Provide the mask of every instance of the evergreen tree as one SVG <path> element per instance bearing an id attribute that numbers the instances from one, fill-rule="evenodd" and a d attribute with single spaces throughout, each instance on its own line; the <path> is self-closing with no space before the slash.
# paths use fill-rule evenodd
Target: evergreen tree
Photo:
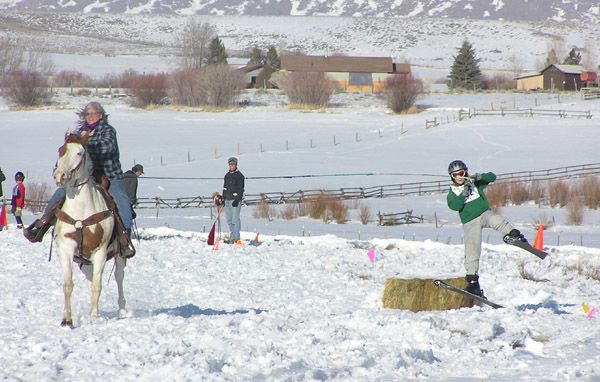
<path id="1" fill-rule="evenodd" d="M 276 49 L 274 46 L 270 46 L 267 52 L 266 59 L 266 64 L 268 65 L 274 69 L 280 69 L 281 65 L 281 62 Z"/>
<path id="2" fill-rule="evenodd" d="M 569 53 L 568 55 L 563 62 L 564 65 L 579 65 L 581 61 L 581 54 L 577 52 L 576 52 L 574 48 L 572 48 Z"/>
<path id="3" fill-rule="evenodd" d="M 209 56 L 208 63 L 209 65 L 214 64 L 218 64 L 227 63 L 227 55 L 226 50 L 224 45 L 221 41 L 217 35 L 211 42 L 209 46 Z"/>
<path id="4" fill-rule="evenodd" d="M 471 44 L 466 39 L 458 50 L 458 54 L 454 58 L 454 60 L 449 77 L 451 88 L 478 89 L 482 88 L 482 78 L 479 63 L 480 59 L 475 57 L 475 52 Z"/>
<path id="5" fill-rule="evenodd" d="M 265 64 L 266 62 L 266 58 L 261 49 L 255 46 L 252 50 L 249 62 L 249 64 Z"/>
<path id="6" fill-rule="evenodd" d="M 548 53 L 546 59 L 544 68 L 545 68 L 553 64 L 557 64 L 559 62 L 558 57 L 554 49 L 551 49 Z"/>

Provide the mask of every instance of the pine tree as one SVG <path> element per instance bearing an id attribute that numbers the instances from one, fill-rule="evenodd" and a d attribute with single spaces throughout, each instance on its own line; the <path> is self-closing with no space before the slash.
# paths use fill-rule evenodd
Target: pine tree
<path id="1" fill-rule="evenodd" d="M 270 46 L 267 52 L 266 59 L 266 64 L 268 65 L 274 69 L 280 69 L 281 65 L 281 62 L 276 49 L 274 46 Z"/>
<path id="2" fill-rule="evenodd" d="M 475 52 L 471 44 L 466 39 L 458 50 L 458 54 L 454 58 L 454 60 L 449 77 L 451 88 L 478 89 L 482 88 L 482 78 L 479 63 L 480 59 L 475 57 Z"/>
<path id="3" fill-rule="evenodd" d="M 545 68 L 551 65 L 556 64 L 559 62 L 558 57 L 554 49 L 551 49 L 548 53 L 546 59 L 544 68 Z"/>
<path id="4" fill-rule="evenodd" d="M 210 51 L 208 62 L 209 65 L 214 64 L 218 64 L 227 63 L 227 56 L 226 49 L 224 45 L 221 41 L 217 35 L 211 42 L 209 46 L 209 53 Z"/>
<path id="5" fill-rule="evenodd" d="M 579 65 L 581 61 L 581 54 L 577 52 L 576 52 L 574 48 L 572 48 L 569 53 L 567 57 L 564 59 L 563 64 L 566 65 Z"/>
<path id="6" fill-rule="evenodd" d="M 255 46 L 252 50 L 249 62 L 249 64 L 265 64 L 266 60 L 266 58 L 261 49 Z"/>

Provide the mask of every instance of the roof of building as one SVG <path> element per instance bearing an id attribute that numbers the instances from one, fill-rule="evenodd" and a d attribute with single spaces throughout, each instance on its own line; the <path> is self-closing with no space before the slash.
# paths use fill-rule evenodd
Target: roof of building
<path id="1" fill-rule="evenodd" d="M 377 73 L 394 73 L 394 66 L 396 69 L 396 73 L 410 73 L 410 65 L 406 64 L 394 64 L 391 57 L 369 57 L 347 56 L 318 56 L 296 55 L 281 55 L 281 67 L 283 70 L 294 71 L 335 72 L 354 72 Z"/>
<path id="2" fill-rule="evenodd" d="M 540 72 L 534 71 L 536 72 L 531 71 L 533 72 L 526 72 L 514 77 L 514 79 L 521 79 L 533 77 L 540 76 L 543 74 Z"/>
<path id="3" fill-rule="evenodd" d="M 563 73 L 568 74 L 579 74 L 586 71 L 585 70 L 581 65 L 568 65 L 552 64 L 547 67 L 540 72 L 543 73 L 551 67 L 553 66 Z"/>

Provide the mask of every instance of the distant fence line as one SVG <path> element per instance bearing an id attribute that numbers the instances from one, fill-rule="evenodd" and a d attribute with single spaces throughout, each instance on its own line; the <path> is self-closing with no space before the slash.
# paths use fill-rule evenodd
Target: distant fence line
<path id="1" fill-rule="evenodd" d="M 334 189 L 299 190 L 294 192 L 268 192 L 257 194 L 245 194 L 244 199 L 244 205 L 255 205 L 260 203 L 275 204 L 300 203 L 308 199 L 314 198 L 325 194 L 329 196 L 345 200 L 356 199 L 383 198 L 398 197 L 413 195 L 421 195 L 447 192 L 449 185 L 449 180 L 440 180 L 438 181 L 417 182 L 367 187 L 349 187 Z M 562 167 L 544 170 L 514 172 L 502 174 L 498 174 L 498 179 L 496 183 L 544 181 L 600 174 L 600 163 Z M 197 196 L 193 197 L 167 198 L 156 197 L 152 198 L 138 198 L 138 208 L 200 208 L 213 206 L 212 196 Z"/>
<path id="2" fill-rule="evenodd" d="M 562 118 L 582 118 L 591 119 L 592 115 L 590 110 L 585 111 L 569 110 L 536 109 L 532 108 L 522 109 L 507 109 L 503 108 L 495 109 L 480 109 L 472 108 L 474 109 L 462 110 L 459 111 L 459 120 L 470 118 L 477 116 L 514 116 L 514 115 L 527 117 L 546 116 Z"/>

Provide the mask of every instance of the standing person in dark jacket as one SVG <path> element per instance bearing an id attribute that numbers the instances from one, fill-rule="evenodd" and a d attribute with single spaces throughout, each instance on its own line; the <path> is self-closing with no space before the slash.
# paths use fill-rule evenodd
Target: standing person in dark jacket
<path id="1" fill-rule="evenodd" d="M 0 170 L 0 203 L 4 203 L 4 200 L 2 188 L 2 182 L 6 180 L 6 178 L 1 169 Z M 0 232 L 4 228 L 2 224 L 0 224 Z M 2 206 L 4 206 L 3 204 Z"/>
<path id="2" fill-rule="evenodd" d="M 7 179 L 0 168 L 0 199 L 3 199 L 3 197 L 2 182 L 3 182 Z"/>
<path id="3" fill-rule="evenodd" d="M 139 177 L 144 173 L 142 164 L 137 164 L 132 167 L 132 169 L 127 171 L 123 174 L 123 186 L 128 197 L 132 213 L 132 219 L 136 219 L 136 214 L 133 207 L 137 202 L 138 177 Z"/>
<path id="4" fill-rule="evenodd" d="M 226 217 L 230 232 L 230 243 L 241 244 L 240 237 L 240 229 L 241 223 L 240 219 L 241 207 L 241 202 L 244 192 L 244 186 L 245 176 L 237 169 L 238 160 L 234 157 L 230 157 L 228 160 L 228 172 L 224 175 L 223 196 L 225 207 Z"/>
<path id="5" fill-rule="evenodd" d="M 464 245 L 465 253 L 464 262 L 467 284 L 466 291 L 484 297 L 483 291 L 480 287 L 478 280 L 479 263 L 481 251 L 481 236 L 483 228 L 491 228 L 501 233 L 504 237 L 509 236 L 525 242 L 524 236 L 500 215 L 492 212 L 484 192 L 485 187 L 496 180 L 496 176 L 493 172 L 483 173 L 476 173 L 469 177 L 467 165 L 462 160 L 455 160 L 448 165 L 448 172 L 452 181 L 447 197 L 447 203 L 450 209 L 459 212 L 459 216 L 463 225 L 464 235 Z"/>
<path id="6" fill-rule="evenodd" d="M 121 167 L 119 150 L 115 128 L 108 123 L 108 115 L 99 102 L 90 102 L 77 113 L 79 118 L 78 125 L 78 133 L 91 132 L 86 147 L 93 163 L 93 169 L 96 182 L 104 187 L 108 187 L 108 192 L 112 197 L 118 210 L 115 223 L 120 245 L 120 255 L 124 258 L 135 256 L 135 250 L 129 237 L 131 231 L 132 219 L 131 210 L 128 197 L 123 187 L 123 173 Z M 54 211 L 59 208 L 65 196 L 64 188 L 58 188 L 51 198 L 43 216 L 24 230 L 25 237 L 32 242 L 39 242 L 55 220 Z"/>
<path id="7" fill-rule="evenodd" d="M 16 184 L 12 190 L 11 207 L 11 211 L 15 218 L 17 225 L 17 229 L 23 229 L 22 213 L 22 209 L 25 208 L 25 187 L 23 182 L 25 178 L 23 173 L 20 171 L 15 174 L 15 178 Z"/>

